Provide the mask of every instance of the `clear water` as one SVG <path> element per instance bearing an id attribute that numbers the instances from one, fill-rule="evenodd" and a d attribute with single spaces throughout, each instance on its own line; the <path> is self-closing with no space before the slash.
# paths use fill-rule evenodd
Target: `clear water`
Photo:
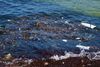
<path id="1" fill-rule="evenodd" d="M 14 34 L 9 33 L 11 34 L 2 35 L 1 33 L 0 38 L 0 44 L 1 42 L 0 49 L 0 56 L 2 56 L 5 54 L 10 53 L 14 56 L 17 57 L 21 57 L 36 58 L 41 58 L 50 56 L 54 54 L 64 54 L 65 51 L 69 51 L 78 53 L 79 50 L 80 52 L 79 48 L 76 48 L 76 45 L 80 44 L 86 46 L 94 46 L 99 48 L 100 46 L 100 35 L 99 33 L 100 31 L 98 31 L 90 29 L 86 30 L 86 29 L 82 31 L 71 32 L 70 34 L 76 34 L 81 37 L 91 38 L 90 39 L 92 40 L 85 42 L 81 42 L 77 40 L 69 39 L 68 38 L 68 42 L 63 42 L 62 39 L 64 38 L 58 39 L 52 39 L 48 37 L 47 36 L 51 35 L 49 36 L 56 34 L 54 33 L 51 34 L 43 31 L 38 31 L 31 27 L 31 25 L 35 23 L 35 21 L 42 21 L 48 23 L 52 23 L 55 21 L 56 21 L 63 26 L 63 24 L 66 20 L 70 20 L 75 23 L 77 24 L 81 22 L 82 21 L 86 21 L 90 23 L 90 22 L 95 25 L 100 26 L 100 1 L 96 0 L 29 0 L 31 1 L 25 0 L 0 0 L 0 25 L 3 26 L 1 25 L 5 26 L 6 29 L 11 31 L 12 30 L 16 30 L 14 33 Z M 30 32 L 30 36 L 32 32 L 33 31 L 34 31 L 42 33 L 41 35 L 37 36 L 37 37 L 30 40 L 23 40 L 22 37 L 21 32 L 24 32 L 19 30 L 21 29 L 19 28 L 32 28 L 32 29 Z M 89 50 L 92 51 L 99 51 L 100 49 L 92 49 L 94 50 Z M 42 35 L 42 34 L 46 34 L 47 35 L 46 38 L 43 36 Z M 49 18 L 45 19 L 44 16 L 49 16 Z M 18 23 L 19 25 L 15 24 Z M 10 20 L 12 21 L 9 21 Z"/>

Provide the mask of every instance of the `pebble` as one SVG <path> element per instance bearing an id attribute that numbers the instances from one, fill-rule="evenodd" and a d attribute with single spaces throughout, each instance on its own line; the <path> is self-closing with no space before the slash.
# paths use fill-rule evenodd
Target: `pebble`
<path id="1" fill-rule="evenodd" d="M 46 62 L 44 64 L 45 66 L 49 64 L 50 63 Z"/>
<path id="2" fill-rule="evenodd" d="M 65 62 L 62 62 L 62 64 L 65 64 Z"/>
<path id="3" fill-rule="evenodd" d="M 82 65 L 82 67 L 86 67 L 86 65 Z"/>
<path id="4" fill-rule="evenodd" d="M 86 64 L 89 66 L 91 66 L 91 64 Z"/>
<path id="5" fill-rule="evenodd" d="M 81 60 L 82 63 L 84 63 L 84 60 Z"/>

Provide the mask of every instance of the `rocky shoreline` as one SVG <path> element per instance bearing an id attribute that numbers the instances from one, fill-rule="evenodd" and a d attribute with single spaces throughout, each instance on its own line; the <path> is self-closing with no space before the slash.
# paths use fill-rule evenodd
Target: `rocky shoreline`
<path id="1" fill-rule="evenodd" d="M 0 67 L 100 67 L 100 60 L 89 60 L 88 58 L 84 57 L 73 57 L 75 58 L 71 58 L 55 61 L 57 60 L 50 60 L 52 59 L 45 60 L 41 59 L 43 60 L 39 60 L 27 59 L 23 58 L 25 59 L 21 58 L 17 59 L 16 58 L 9 61 L 8 60 L 4 61 L 5 60 L 0 60 Z"/>

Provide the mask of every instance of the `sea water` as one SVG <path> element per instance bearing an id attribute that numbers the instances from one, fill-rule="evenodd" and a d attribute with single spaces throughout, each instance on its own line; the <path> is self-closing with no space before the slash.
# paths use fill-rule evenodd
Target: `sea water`
<path id="1" fill-rule="evenodd" d="M 84 22 L 90 23 L 97 26 L 100 26 L 100 1 L 98 0 L 29 0 L 0 0 L 0 30 L 6 29 L 12 31 L 12 32 L 5 34 L 0 33 L 0 56 L 11 53 L 14 57 L 21 57 L 36 58 L 36 59 L 45 57 L 46 58 L 50 57 L 52 54 L 52 56 L 55 55 L 59 58 L 57 55 L 60 54 L 60 55 L 65 53 L 65 55 L 68 55 L 64 52 L 67 52 L 66 51 L 75 53 L 75 55 L 80 55 L 81 51 L 79 47 L 75 47 L 78 45 L 82 45 L 81 48 L 85 47 L 86 48 L 87 46 L 91 48 L 90 49 L 85 51 L 94 53 L 98 52 L 100 49 L 100 35 L 99 33 L 100 31 L 92 30 L 94 29 L 89 29 L 85 28 L 85 29 L 80 31 L 80 32 L 72 32 L 69 34 L 76 34 L 81 37 L 89 38 L 92 40 L 85 42 L 81 42 L 79 37 L 73 40 L 72 38 L 72 40 L 61 38 L 63 39 L 54 39 L 46 37 L 43 36 L 44 35 L 52 36 L 56 34 L 54 34 L 41 31 L 36 31 L 38 30 L 33 29 L 29 32 L 31 36 L 29 40 L 23 40 L 22 37 L 21 33 L 23 32 L 22 29 L 25 28 L 32 28 L 32 26 L 31 25 L 37 21 L 41 20 L 42 21 L 46 23 L 52 23 L 65 24 L 72 25 L 68 22 L 71 22 L 76 23 L 80 25 L 81 21 L 86 21 Z M 36 36 L 33 37 L 32 32 L 41 33 L 42 36 Z M 46 19 L 43 17 L 41 16 L 50 16 L 50 17 Z M 36 38 L 35 40 L 34 37 Z M 13 32 L 14 31 L 16 32 Z"/>

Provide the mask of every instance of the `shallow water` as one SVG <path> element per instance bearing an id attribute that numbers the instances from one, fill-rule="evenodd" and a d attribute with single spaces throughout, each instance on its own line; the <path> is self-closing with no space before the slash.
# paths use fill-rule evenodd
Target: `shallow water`
<path id="1" fill-rule="evenodd" d="M 66 9 L 67 9 L 79 12 L 85 14 L 91 15 L 92 16 L 96 16 L 100 17 L 100 4 L 99 6 L 100 2 L 99 0 L 36 0 L 34 1 L 41 2 L 45 2 L 43 1 L 52 3 L 57 4 L 64 7 Z"/>
<path id="2" fill-rule="evenodd" d="M 14 0 L 0 0 L 0 32 L 1 30 L 0 35 L 0 56 L 4 56 L 6 54 L 10 53 L 15 57 L 25 57 L 38 59 L 41 58 L 47 58 L 55 54 L 59 55 L 64 54 L 65 51 L 70 51 L 76 53 L 80 53 L 80 49 L 75 46 L 79 44 L 86 46 L 88 46 L 93 47 L 88 51 L 93 52 L 95 52 L 100 50 L 100 35 L 98 30 L 90 29 L 85 27 L 81 27 L 79 26 L 81 22 L 81 21 L 85 21 L 88 23 L 95 24 L 93 25 L 100 26 L 100 18 L 98 17 L 94 17 L 94 15 L 90 16 L 89 14 L 87 15 L 88 12 L 91 12 L 86 9 L 90 8 L 89 9 L 93 7 L 97 10 L 99 11 L 99 9 L 98 9 L 100 5 L 98 4 L 99 2 L 95 1 L 91 1 L 91 2 L 95 2 L 97 4 L 93 6 L 92 7 L 90 3 L 90 7 L 89 7 L 85 9 L 86 6 L 82 6 L 85 4 L 88 6 L 89 4 L 87 5 L 87 1 L 84 0 L 82 3 L 84 4 L 80 4 L 80 1 L 73 0 L 69 1 L 70 0 L 65 1 L 65 0 L 62 1 L 58 0 L 60 1 L 53 0 L 55 1 L 50 0 L 46 1 L 36 1 L 30 0 L 32 1 L 20 0 L 22 1 L 18 0 L 16 1 Z M 39 23 L 38 22 L 47 24 L 49 26 L 46 28 L 45 24 L 42 28 L 40 27 L 38 30 L 34 25 L 35 23 Z M 79 5 L 77 9 L 72 6 L 74 6 L 74 2 L 79 3 Z M 83 41 L 77 40 L 77 36 L 78 37 L 86 39 L 90 39 Z M 65 22 L 69 20 L 70 24 L 66 24 Z M 84 12 L 77 10 L 79 9 L 83 10 L 81 11 L 86 11 L 86 13 Z M 63 41 L 64 39 L 68 41 L 65 42 Z M 83 8 L 81 9 L 81 5 Z M 49 30 L 46 30 L 47 28 Z M 75 28 L 76 30 L 76 31 L 74 30 Z M 71 28 L 72 30 L 69 29 Z M 66 34 L 66 38 L 65 36 Z M 66 4 L 63 4 L 64 3 Z M 62 31 L 63 30 L 65 31 Z M 73 36 L 70 36 L 71 35 Z"/>

